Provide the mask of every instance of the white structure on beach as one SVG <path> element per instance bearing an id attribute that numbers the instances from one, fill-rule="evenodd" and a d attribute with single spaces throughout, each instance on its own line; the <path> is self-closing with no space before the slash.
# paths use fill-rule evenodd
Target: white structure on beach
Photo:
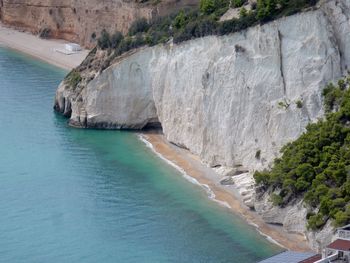
<path id="1" fill-rule="evenodd" d="M 65 45 L 65 49 L 70 52 L 77 52 L 82 50 L 81 46 L 78 44 L 72 43 L 68 43 L 66 44 Z"/>
<path id="2" fill-rule="evenodd" d="M 64 54 L 65 55 L 72 55 L 77 53 L 81 51 L 82 51 L 82 47 L 78 44 L 72 43 L 68 43 L 63 45 L 65 46 L 61 48 L 55 48 L 54 51 L 60 53 Z"/>

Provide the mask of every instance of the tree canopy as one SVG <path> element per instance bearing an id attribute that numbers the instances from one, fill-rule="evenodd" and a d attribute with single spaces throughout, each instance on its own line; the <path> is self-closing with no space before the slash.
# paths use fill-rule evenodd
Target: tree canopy
<path id="1" fill-rule="evenodd" d="M 148 21 L 144 18 L 137 19 L 132 24 L 127 35 L 130 36 L 123 39 L 118 32 L 111 36 L 104 30 L 101 33 L 100 38 L 98 38 L 98 47 L 101 49 L 114 49 L 117 56 L 124 52 L 142 45 L 147 45 L 151 46 L 165 42 L 172 38 L 177 43 L 191 39 L 211 35 L 222 35 L 239 31 L 260 23 L 265 23 L 271 20 L 284 16 L 293 14 L 314 5 L 318 0 L 258 0 L 257 5 L 252 5 L 249 11 L 244 7 L 248 0 L 200 0 L 199 6 L 195 9 L 181 10 L 176 13 L 161 17 L 156 17 Z M 221 22 L 219 18 L 231 7 L 240 8 L 240 17 Z"/>
<path id="2" fill-rule="evenodd" d="M 268 171 L 257 171 L 254 175 L 257 185 L 264 191 L 269 191 L 274 205 L 285 206 L 297 198 L 302 197 L 309 209 L 308 217 L 308 228 L 314 230 L 322 227 L 331 218 L 336 227 L 350 223 L 350 89 L 350 77 L 338 81 L 337 85 L 330 84 L 323 90 L 324 103 L 326 114 L 325 118 L 307 126 L 306 131 L 296 140 L 284 146 L 281 151 L 282 156 L 274 161 L 272 169 Z"/>

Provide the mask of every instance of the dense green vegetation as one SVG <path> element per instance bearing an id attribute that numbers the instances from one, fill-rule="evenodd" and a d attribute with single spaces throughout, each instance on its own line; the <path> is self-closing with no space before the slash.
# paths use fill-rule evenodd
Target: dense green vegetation
<path id="1" fill-rule="evenodd" d="M 98 40 L 98 48 L 103 49 L 114 49 L 114 56 L 118 56 L 127 51 L 145 45 L 152 46 L 160 43 L 164 43 L 173 38 L 174 43 L 177 43 L 191 39 L 211 35 L 222 35 L 238 31 L 260 23 L 264 23 L 282 16 L 291 15 L 304 9 L 315 5 L 318 0 L 258 0 L 256 4 L 252 5 L 249 11 L 244 7 L 248 0 L 200 0 L 199 8 L 192 10 L 182 10 L 177 13 L 162 17 L 158 17 L 148 22 L 144 17 L 135 21 L 132 25 L 126 37 L 119 32 L 111 36 L 106 31 L 102 31 L 100 38 Z M 241 7 L 239 18 L 222 22 L 218 22 L 220 18 L 230 7 Z"/>
<path id="2" fill-rule="evenodd" d="M 307 126 L 307 130 L 295 141 L 284 146 L 281 151 L 282 157 L 275 160 L 273 167 L 270 171 L 255 172 L 254 176 L 257 184 L 262 192 L 270 191 L 272 203 L 283 207 L 297 198 L 303 198 L 310 211 L 307 216 L 309 229 L 315 230 L 322 227 L 331 218 L 336 227 L 350 223 L 350 88 L 350 77 L 338 81 L 337 85 L 329 84 L 323 92 L 326 115 L 324 119 Z"/>
<path id="3" fill-rule="evenodd" d="M 73 69 L 75 70 L 72 70 L 65 78 L 65 82 L 71 87 L 75 89 L 80 81 L 82 80 L 82 78 L 80 74 L 77 70 Z"/>

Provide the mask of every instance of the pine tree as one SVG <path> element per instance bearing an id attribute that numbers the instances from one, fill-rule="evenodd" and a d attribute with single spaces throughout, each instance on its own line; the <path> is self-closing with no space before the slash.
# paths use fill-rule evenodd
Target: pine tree
<path id="1" fill-rule="evenodd" d="M 262 19 L 263 21 L 266 16 L 265 13 L 265 1 L 263 0 L 258 0 L 257 3 L 257 14 L 256 18 L 261 21 Z"/>

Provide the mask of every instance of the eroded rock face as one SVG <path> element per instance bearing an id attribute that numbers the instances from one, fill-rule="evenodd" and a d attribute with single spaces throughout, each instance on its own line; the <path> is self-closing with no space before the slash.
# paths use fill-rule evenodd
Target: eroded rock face
<path id="1" fill-rule="evenodd" d="M 152 87 L 159 117 L 168 140 L 188 148 L 210 165 L 214 166 L 218 165 L 231 166 L 238 164 L 251 168 L 260 168 L 276 156 L 281 146 L 299 136 L 309 122 L 322 115 L 321 90 L 327 81 L 341 76 L 339 51 L 333 40 L 333 32 L 323 29 L 329 26 L 322 12 L 313 12 L 295 16 L 229 36 L 221 37 L 210 37 L 192 41 L 166 51 L 161 50 L 153 53 L 160 54 L 159 58 L 152 58 L 153 80 Z M 303 100 L 303 106 L 300 110 L 295 103 L 299 100 Z M 261 152 L 260 160 L 255 158 L 257 150 Z"/>
<path id="2" fill-rule="evenodd" d="M 303 205 L 302 200 L 296 200 L 294 204 L 281 208 L 273 205 L 270 199 L 268 194 L 265 194 L 264 196 L 255 201 L 255 208 L 258 213 L 261 214 L 265 222 L 278 225 L 283 225 L 286 230 L 290 232 L 299 233 L 303 233 L 306 231 L 305 218 L 307 213 L 307 209 Z"/>
<path id="3" fill-rule="evenodd" d="M 115 123 L 116 127 L 135 122 L 142 123 L 149 118 L 158 117 L 166 137 L 169 141 L 189 149 L 211 166 L 221 165 L 231 167 L 240 164 L 250 169 L 261 169 L 277 156 L 282 145 L 296 138 L 304 131 L 306 124 L 322 116 L 322 104 L 321 91 L 327 82 L 340 77 L 342 73 L 341 65 L 348 63 L 341 58 L 332 26 L 322 11 L 316 11 L 297 15 L 231 35 L 220 37 L 213 36 L 194 40 L 179 45 L 159 46 L 142 50 L 111 66 L 87 85 L 82 96 L 82 106 L 86 112 L 88 121 Z M 136 103 L 126 103 L 126 101 L 139 101 L 151 105 L 152 110 L 145 110 L 143 106 L 134 115 Z M 72 119 L 77 119 L 79 112 L 79 108 L 72 111 Z M 297 107 L 297 100 L 302 100 L 302 108 Z M 260 150 L 260 158 L 256 158 L 256 152 Z"/>
<path id="4" fill-rule="evenodd" d="M 309 242 L 310 247 L 312 250 L 321 252 L 321 250 L 331 243 L 333 238 L 335 234 L 335 230 L 333 226 L 331 221 L 328 221 L 325 226 L 321 230 L 317 231 L 308 231 L 306 227 L 306 217 L 308 211 L 301 199 L 295 201 L 294 203 L 282 208 L 277 206 L 273 205 L 268 194 L 263 194 L 265 195 L 255 201 L 255 208 L 257 212 L 261 215 L 265 222 L 272 224 L 283 226 L 286 231 L 290 233 L 295 233 L 304 235 Z"/>
<path id="5" fill-rule="evenodd" d="M 149 18 L 159 15 L 164 15 L 177 9 L 192 6 L 197 2 L 193 0 L 179 0 L 181 1 L 166 0 L 155 6 L 150 3 L 141 4 L 136 1 L 118 0 L 14 0 L 0 0 L 0 18 L 3 23 L 21 28 L 37 34 L 44 29 L 50 29 L 50 36 L 56 38 L 60 38 L 79 43 L 85 46 L 90 47 L 95 44 L 94 35 L 98 36 L 103 28 L 110 32 L 120 31 L 126 33 L 133 21 L 138 18 L 142 17 Z"/>
<path id="6" fill-rule="evenodd" d="M 144 63 L 148 58 L 147 53 L 142 53 L 132 59 L 127 59 L 122 62 L 119 67 L 111 67 L 103 72 L 100 76 L 89 83 L 84 91 L 82 107 L 81 107 L 74 111 L 71 118 L 71 122 L 75 123 L 79 123 L 82 108 L 87 114 L 86 122 L 88 127 L 99 127 L 101 124 L 112 128 L 141 129 L 150 123 L 158 121 L 156 109 L 153 97 L 152 89 L 145 83 L 150 83 L 151 75 L 149 71 L 149 65 Z"/>
<path id="7" fill-rule="evenodd" d="M 68 94 L 61 86 L 58 91 L 56 101 L 72 101 L 72 113 L 71 122 L 76 125 L 86 127 L 97 127 L 103 123 L 108 123 L 107 127 L 124 128 L 141 128 L 149 122 L 157 120 L 162 124 L 164 134 L 169 141 L 188 149 L 209 165 L 231 167 L 241 165 L 250 171 L 249 177 L 243 185 L 251 191 L 242 188 L 250 207 L 255 205 L 258 212 L 268 221 L 273 218 L 289 231 L 307 234 L 314 248 L 318 246 L 320 237 L 327 240 L 332 236 L 333 231 L 330 225 L 323 232 L 311 234 L 306 232 L 306 211 L 300 202 L 292 207 L 278 212 L 275 208 L 252 203 L 251 175 L 254 170 L 268 167 L 279 152 L 282 146 L 300 136 L 307 124 L 323 116 L 322 99 L 321 92 L 326 83 L 339 78 L 345 74 L 350 64 L 350 47 L 349 0 L 339 0 L 324 3 L 320 9 L 281 19 L 262 26 L 257 26 L 242 32 L 220 37 L 212 36 L 189 41 L 178 45 L 171 44 L 144 49 L 114 64 L 88 84 L 75 102 L 71 100 L 76 94 Z M 298 218 L 295 223 L 290 216 Z M 281 212 L 280 218 L 275 216 Z"/>

